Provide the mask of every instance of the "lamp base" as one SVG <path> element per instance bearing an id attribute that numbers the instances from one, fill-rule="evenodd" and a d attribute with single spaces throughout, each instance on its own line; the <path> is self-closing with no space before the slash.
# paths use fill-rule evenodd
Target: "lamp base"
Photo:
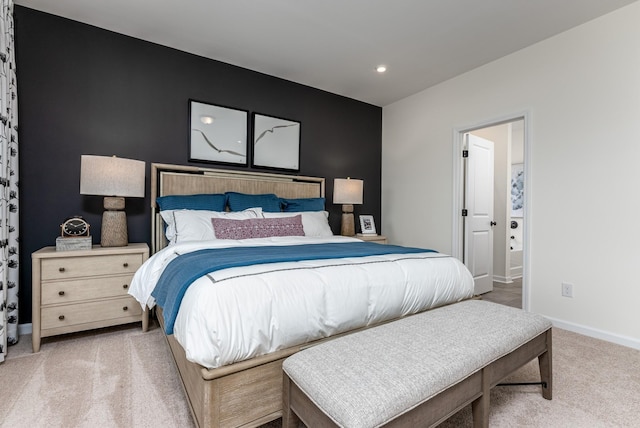
<path id="1" fill-rule="evenodd" d="M 341 236 L 355 236 L 355 224 L 353 210 L 353 204 L 343 204 L 342 207 L 341 231 Z"/>
<path id="2" fill-rule="evenodd" d="M 126 247 L 129 243 L 129 237 L 127 233 L 127 216 L 124 211 L 105 211 L 102 215 L 102 230 L 100 236 L 100 245 L 104 247 Z M 124 198 L 117 198 L 108 197 L 104 198 L 104 208 L 118 206 L 124 208 Z M 114 201 L 114 199 L 122 199 L 122 203 L 119 201 Z"/>

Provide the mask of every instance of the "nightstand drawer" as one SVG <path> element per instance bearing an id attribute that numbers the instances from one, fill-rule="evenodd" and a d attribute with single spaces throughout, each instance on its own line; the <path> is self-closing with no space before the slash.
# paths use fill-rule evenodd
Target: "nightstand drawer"
<path id="1" fill-rule="evenodd" d="M 58 304 L 62 304 L 85 300 L 98 299 L 112 297 L 125 297 L 132 279 L 132 275 L 117 276 L 94 278 L 84 278 L 71 280 L 43 282 L 41 300 L 42 305 Z"/>
<path id="2" fill-rule="evenodd" d="M 142 313 L 141 305 L 133 297 L 125 297 L 123 298 L 99 301 L 75 304 L 43 307 L 41 311 L 41 328 L 45 337 L 45 330 L 78 325 L 92 322 L 135 317 L 139 320 Z"/>
<path id="3" fill-rule="evenodd" d="M 141 254 L 116 254 L 114 255 L 105 255 L 97 256 L 54 258 L 42 260 L 42 272 L 41 277 L 43 281 L 57 279 L 61 279 L 93 276 L 134 273 L 143 263 L 143 258 Z"/>

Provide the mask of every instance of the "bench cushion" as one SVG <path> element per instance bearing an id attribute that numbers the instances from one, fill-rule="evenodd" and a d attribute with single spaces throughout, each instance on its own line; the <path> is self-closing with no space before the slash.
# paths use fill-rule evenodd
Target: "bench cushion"
<path id="1" fill-rule="evenodd" d="M 551 323 L 541 316 L 517 309 L 480 300 L 469 300 L 411 316 L 383 325 L 329 341 L 294 354 L 283 362 L 283 369 L 292 381 L 328 416 L 338 425 L 353 428 L 379 426 L 410 410 L 451 386 L 461 381 L 490 363 L 508 354 L 551 327 Z"/>

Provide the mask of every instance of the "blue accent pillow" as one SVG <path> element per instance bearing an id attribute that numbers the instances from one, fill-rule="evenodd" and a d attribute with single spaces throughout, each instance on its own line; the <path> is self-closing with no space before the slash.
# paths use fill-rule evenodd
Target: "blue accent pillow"
<path id="1" fill-rule="evenodd" d="M 227 196 L 223 194 L 196 194 L 194 195 L 172 195 L 157 197 L 156 200 L 161 210 L 177 210 L 181 209 L 196 210 L 221 211 L 225 211 Z"/>
<path id="2" fill-rule="evenodd" d="M 260 207 L 265 212 L 281 212 L 281 200 L 274 194 L 249 194 L 234 192 L 226 192 L 227 200 L 228 205 L 231 211 L 242 211 L 249 208 L 255 208 Z"/>
<path id="3" fill-rule="evenodd" d="M 316 211 L 325 211 L 325 198 L 320 197 L 318 198 L 308 198 L 286 199 L 281 199 L 283 206 L 283 211 L 288 212 Z"/>

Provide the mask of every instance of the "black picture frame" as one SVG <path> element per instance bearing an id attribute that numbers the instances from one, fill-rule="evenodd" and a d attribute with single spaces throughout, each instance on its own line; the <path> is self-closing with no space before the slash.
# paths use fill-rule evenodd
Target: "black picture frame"
<path id="1" fill-rule="evenodd" d="M 253 128 L 252 149 L 252 167 L 272 169 L 284 171 L 294 171 L 296 172 L 300 170 L 300 156 L 301 122 L 259 113 L 252 113 Z"/>
<path id="2" fill-rule="evenodd" d="M 248 111 L 231 107 L 213 104 L 201 101 L 189 99 L 189 142 L 188 161 L 195 162 L 212 163 L 239 166 L 248 166 L 248 138 L 249 132 Z"/>

